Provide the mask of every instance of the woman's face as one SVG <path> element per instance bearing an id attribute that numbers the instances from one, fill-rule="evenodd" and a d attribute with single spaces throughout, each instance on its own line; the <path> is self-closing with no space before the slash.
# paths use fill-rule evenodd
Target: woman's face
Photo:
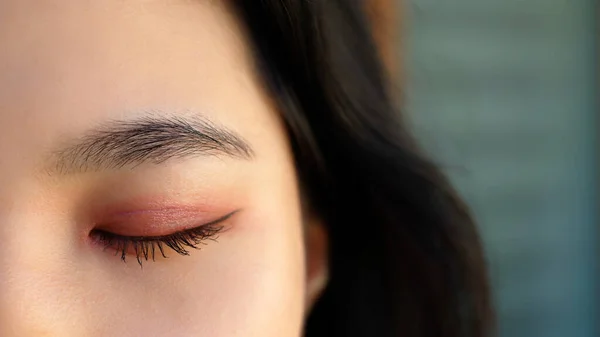
<path id="1" fill-rule="evenodd" d="M 249 43 L 238 20 L 222 1 L 147 0 L 57 1 L 11 0 L 0 2 L 0 336 L 294 336 L 300 334 L 305 298 L 305 277 L 302 220 L 293 161 L 281 121 L 253 66 Z"/>

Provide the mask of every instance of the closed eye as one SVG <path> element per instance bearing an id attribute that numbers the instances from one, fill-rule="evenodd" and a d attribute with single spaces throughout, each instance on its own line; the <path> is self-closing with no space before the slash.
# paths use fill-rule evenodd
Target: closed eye
<path id="1" fill-rule="evenodd" d="M 105 250 L 110 249 L 115 251 L 115 256 L 120 255 L 121 260 L 125 262 L 128 255 L 135 257 L 139 265 L 142 266 L 143 261 L 155 260 L 157 256 L 164 258 L 168 258 L 166 251 L 171 250 L 175 251 L 177 254 L 185 256 L 189 255 L 191 249 L 199 249 L 208 241 L 216 241 L 219 234 L 223 231 L 225 227 L 223 223 L 239 211 L 236 210 L 218 219 L 196 227 L 166 235 L 158 236 L 126 236 L 113 233 L 105 230 L 95 229 L 90 232 L 90 237 L 103 246 Z"/>

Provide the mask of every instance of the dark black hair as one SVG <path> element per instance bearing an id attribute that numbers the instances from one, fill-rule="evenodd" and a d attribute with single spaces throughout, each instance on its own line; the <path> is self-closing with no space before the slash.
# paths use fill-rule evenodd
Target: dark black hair
<path id="1" fill-rule="evenodd" d="M 379 60 L 361 0 L 240 0 L 233 3 L 254 45 L 257 66 L 264 78 L 265 85 L 277 101 L 288 130 L 302 186 L 313 210 L 324 220 L 329 237 L 330 279 L 327 287 L 308 318 L 304 334 L 309 337 L 326 336 L 481 337 L 491 335 L 492 311 L 484 258 L 476 228 L 467 208 L 435 165 L 421 154 L 402 122 L 389 94 L 389 82 Z"/>

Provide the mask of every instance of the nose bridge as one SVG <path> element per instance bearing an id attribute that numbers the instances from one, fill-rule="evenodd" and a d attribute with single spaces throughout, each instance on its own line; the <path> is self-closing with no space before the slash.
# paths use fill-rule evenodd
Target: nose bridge
<path id="1" fill-rule="evenodd" d="M 81 310 L 77 309 L 83 299 L 77 283 L 75 265 L 66 257 L 67 249 L 59 247 L 68 240 L 64 233 L 44 224 L 49 221 L 33 211 L 29 212 L 23 209 L 19 209 L 13 204 L 13 208 L 0 207 L 0 336 L 66 336 L 85 335 L 84 331 L 79 331 L 77 322 L 81 322 Z"/>

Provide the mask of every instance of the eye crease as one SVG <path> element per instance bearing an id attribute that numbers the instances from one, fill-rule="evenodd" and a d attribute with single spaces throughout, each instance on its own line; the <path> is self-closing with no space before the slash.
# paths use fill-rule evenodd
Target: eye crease
<path id="1" fill-rule="evenodd" d="M 168 258 L 166 251 L 170 249 L 183 256 L 188 256 L 191 248 L 198 250 L 209 241 L 217 241 L 218 235 L 224 231 L 225 227 L 223 223 L 229 219 L 240 210 L 236 210 L 220 218 L 193 228 L 188 229 L 170 234 L 158 236 L 128 236 L 116 234 L 102 229 L 95 229 L 91 231 L 89 235 L 94 241 L 103 246 L 104 250 L 111 249 L 115 251 L 115 256 L 120 255 L 120 259 L 125 263 L 129 254 L 135 257 L 141 268 L 144 261 L 155 261 L 157 256 L 164 258 Z"/>

